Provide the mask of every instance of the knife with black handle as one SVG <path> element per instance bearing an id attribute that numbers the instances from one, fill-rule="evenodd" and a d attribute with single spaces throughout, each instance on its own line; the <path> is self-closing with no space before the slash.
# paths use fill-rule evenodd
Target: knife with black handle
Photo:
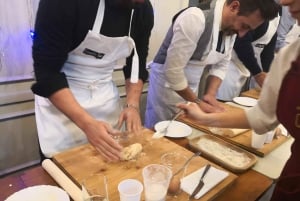
<path id="1" fill-rule="evenodd" d="M 189 201 L 191 201 L 198 192 L 200 192 L 200 191 L 204 185 L 203 178 L 204 180 L 204 178 L 211 166 L 209 163 L 208 166 L 207 164 L 200 178 L 200 180 L 198 184 L 191 195 L 189 197 Z"/>

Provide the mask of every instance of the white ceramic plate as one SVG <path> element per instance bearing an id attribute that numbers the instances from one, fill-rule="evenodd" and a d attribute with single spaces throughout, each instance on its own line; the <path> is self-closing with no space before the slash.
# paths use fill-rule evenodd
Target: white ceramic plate
<path id="1" fill-rule="evenodd" d="M 63 190 L 62 189 L 55 186 L 47 185 L 39 185 L 37 186 L 29 187 L 16 192 L 8 197 L 5 201 L 70 201 L 70 199 L 67 193 Z"/>
<path id="2" fill-rule="evenodd" d="M 170 137 L 177 138 L 189 136 L 192 132 L 192 128 L 187 125 L 181 122 L 177 121 L 173 120 L 175 121 L 172 121 L 168 128 L 168 131 L 165 136 Z M 162 121 L 155 124 L 155 127 L 154 127 L 156 131 L 161 131 L 168 125 L 170 121 Z"/>
<path id="3" fill-rule="evenodd" d="M 252 98 L 248 97 L 235 97 L 234 99 L 233 97 L 233 101 L 238 104 L 249 107 L 255 106 L 257 103 L 257 99 Z"/>

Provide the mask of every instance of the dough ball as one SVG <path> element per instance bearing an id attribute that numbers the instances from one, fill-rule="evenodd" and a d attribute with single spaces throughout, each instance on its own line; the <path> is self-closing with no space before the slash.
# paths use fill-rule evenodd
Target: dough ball
<path id="1" fill-rule="evenodd" d="M 142 149 L 142 145 L 139 143 L 134 143 L 136 144 L 132 144 L 124 148 L 121 153 L 121 159 L 124 160 L 130 160 L 134 159 L 141 153 Z"/>

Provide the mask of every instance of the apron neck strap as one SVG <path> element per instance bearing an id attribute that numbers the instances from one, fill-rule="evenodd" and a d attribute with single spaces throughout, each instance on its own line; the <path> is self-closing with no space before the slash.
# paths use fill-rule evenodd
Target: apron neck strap
<path id="1" fill-rule="evenodd" d="M 96 17 L 93 27 L 92 31 L 95 32 L 100 33 L 100 30 L 103 22 L 105 7 L 105 0 L 100 0 L 100 1 Z M 132 20 L 134 12 L 134 9 L 131 10 L 130 24 L 129 29 L 128 36 L 130 36 L 132 25 Z"/>
<path id="2" fill-rule="evenodd" d="M 99 6 L 98 9 L 97 14 L 93 27 L 92 31 L 98 33 L 100 33 L 100 31 L 102 24 L 104 16 L 105 4 L 105 0 L 100 0 Z"/>
<path id="3" fill-rule="evenodd" d="M 132 20 L 134 12 L 134 9 L 131 10 L 130 24 L 129 29 L 128 36 L 130 36 L 131 32 L 132 24 Z"/>
<path id="4" fill-rule="evenodd" d="M 137 83 L 139 78 L 139 59 L 136 48 L 135 44 L 133 41 L 134 47 L 134 54 L 132 58 L 132 64 L 131 77 L 130 82 L 133 83 Z M 133 10 L 132 8 L 131 13 L 130 23 L 128 35 L 130 37 L 132 26 L 132 20 L 134 12 L 134 8 Z"/>
<path id="5" fill-rule="evenodd" d="M 96 33 L 100 33 L 100 31 L 102 24 L 104 16 L 105 6 L 105 0 L 100 0 L 96 18 L 94 23 L 92 31 Z M 139 60 L 135 45 L 133 41 L 134 47 L 134 55 L 132 59 L 132 66 L 131 77 L 130 81 L 133 83 L 134 83 L 138 82 L 139 68 Z M 132 22 L 134 11 L 134 9 L 131 10 L 130 24 L 129 29 L 128 36 L 130 36 L 132 27 Z"/>
<path id="6" fill-rule="evenodd" d="M 134 54 L 132 58 L 132 64 L 131 75 L 130 82 L 133 83 L 137 83 L 139 78 L 139 59 L 136 49 L 135 45 L 134 47 Z"/>

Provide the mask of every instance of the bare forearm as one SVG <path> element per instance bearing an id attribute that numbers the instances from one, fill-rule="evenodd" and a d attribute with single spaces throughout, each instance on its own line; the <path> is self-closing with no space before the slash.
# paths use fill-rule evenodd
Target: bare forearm
<path id="1" fill-rule="evenodd" d="M 90 122 L 94 120 L 93 119 L 79 104 L 74 97 L 72 93 L 69 88 L 63 88 L 50 96 L 49 99 L 55 107 L 63 113 L 69 118 L 79 127 L 82 129 Z"/>
<path id="2" fill-rule="evenodd" d="M 191 103 L 187 104 L 183 103 L 181 103 L 176 106 L 185 111 L 185 115 L 190 118 L 194 120 L 201 125 L 204 125 L 214 127 L 235 128 L 249 128 L 250 126 L 249 124 L 244 110 L 240 109 L 232 110 L 228 112 L 208 113 L 205 112 L 201 109 L 200 109 L 196 103 Z"/>
<path id="3" fill-rule="evenodd" d="M 232 111 L 232 109 L 230 112 L 214 113 L 205 114 L 208 115 L 200 122 L 204 124 L 204 125 L 216 127 L 233 128 L 250 128 L 249 122 L 248 121 L 244 110 L 236 110 Z"/>
<path id="4" fill-rule="evenodd" d="M 143 81 L 139 80 L 138 83 L 130 83 L 130 81 L 128 78 L 126 81 L 126 92 L 127 96 L 126 101 L 127 104 L 132 105 L 139 107 L 140 100 L 143 88 Z"/>
<path id="5" fill-rule="evenodd" d="M 112 160 L 114 161 L 119 160 L 120 156 L 120 152 L 122 147 L 109 135 L 114 132 L 110 124 L 103 121 L 99 121 L 94 118 L 80 106 L 81 105 L 77 102 L 69 88 L 65 88 L 56 92 L 49 97 L 50 101 L 63 113 L 80 128 L 81 128 L 87 137 L 88 141 L 94 146 L 99 153 L 108 160 Z"/>
<path id="6" fill-rule="evenodd" d="M 185 88 L 185 89 L 178 91 L 176 91 L 181 97 L 187 101 L 194 102 L 197 98 L 196 94 L 188 87 Z"/>
<path id="7" fill-rule="evenodd" d="M 207 85 L 206 89 L 205 94 L 208 94 L 215 97 L 220 85 L 221 85 L 222 80 L 219 78 L 215 76 L 211 75 L 210 75 L 207 80 Z"/>

